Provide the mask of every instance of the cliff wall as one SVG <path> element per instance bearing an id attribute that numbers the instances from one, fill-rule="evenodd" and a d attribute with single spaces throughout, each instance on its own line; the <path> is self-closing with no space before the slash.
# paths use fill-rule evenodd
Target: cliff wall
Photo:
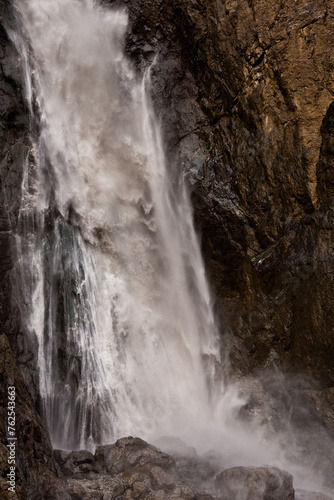
<path id="1" fill-rule="evenodd" d="M 223 345 L 229 352 L 234 371 L 243 374 L 255 373 L 260 368 L 277 367 L 289 372 L 303 372 L 327 387 L 333 386 L 334 374 L 330 364 L 334 354 L 333 287 L 333 225 L 331 218 L 333 203 L 333 98 L 334 6 L 328 1 L 275 2 L 258 0 L 158 1 L 125 0 L 109 3 L 126 6 L 129 10 L 131 25 L 127 49 L 140 67 L 148 66 L 155 53 L 160 53 L 153 67 L 154 101 L 162 119 L 171 167 L 182 164 L 188 173 L 197 226 L 201 235 L 204 258 L 217 299 L 216 309 L 221 321 Z"/>
<path id="2" fill-rule="evenodd" d="M 286 373 L 301 373 L 320 383 L 317 391 L 309 391 L 315 408 L 328 429 L 334 429 L 334 319 L 333 315 L 334 209 L 334 7 L 330 1 L 210 0 L 203 2 L 195 0 L 104 0 L 107 4 L 127 6 L 130 18 L 127 50 L 140 72 L 155 60 L 152 69 L 153 97 L 156 110 L 161 118 L 171 173 L 176 183 L 182 170 L 187 174 L 207 271 L 216 297 L 216 311 L 220 321 L 223 353 L 230 359 L 230 377 L 252 376 L 264 371 L 282 370 Z M 14 26 L 10 0 L 0 4 L 0 179 L 0 231 L 1 253 L 0 269 L 1 329 L 1 343 L 2 383 L 17 383 L 20 399 L 22 484 L 18 493 L 24 498 L 24 488 L 32 495 L 64 495 L 48 437 L 34 408 L 39 397 L 36 393 L 35 348 L 27 345 L 21 330 L 17 305 L 12 299 L 12 274 L 16 261 L 13 240 L 18 223 L 22 176 L 21 164 L 31 150 L 28 113 L 23 97 L 23 82 L 19 67 L 19 56 L 7 34 Z M 2 423 L 5 418 L 5 396 L 1 395 Z M 52 484 L 55 491 L 48 493 L 47 484 Z M 0 452 L 4 458 L 6 451 L 1 444 Z M 4 441 L 5 429 L 3 424 L 0 429 Z M 3 467 L 0 471 L 4 478 L 7 470 Z M 16 369 L 13 350 L 18 361 Z"/>

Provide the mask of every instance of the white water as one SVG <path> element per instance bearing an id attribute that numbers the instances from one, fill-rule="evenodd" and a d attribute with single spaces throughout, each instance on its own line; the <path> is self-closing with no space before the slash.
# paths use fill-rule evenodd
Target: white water
<path id="1" fill-rule="evenodd" d="M 220 360 L 217 330 L 212 310 L 212 303 L 198 242 L 193 226 L 191 206 L 182 176 L 176 186 L 170 182 L 158 124 L 149 101 L 150 72 L 139 78 L 124 53 L 124 40 L 128 18 L 124 11 L 106 11 L 89 0 L 14 0 L 23 24 L 24 37 L 30 45 L 30 55 L 20 37 L 12 35 L 22 48 L 30 110 L 39 107 L 40 132 L 36 141 L 34 158 L 27 159 L 22 187 L 21 232 L 18 242 L 20 278 L 27 330 L 38 339 L 38 362 L 43 409 L 54 446 L 65 449 L 90 448 L 130 434 L 151 440 L 164 434 L 177 435 L 202 452 L 214 447 L 224 454 L 224 465 L 273 464 L 291 470 L 303 487 L 310 472 L 286 460 L 279 445 L 266 443 L 259 429 L 246 429 L 234 419 L 241 402 L 234 388 L 225 389 L 214 371 Z"/>
<path id="2" fill-rule="evenodd" d="M 149 72 L 139 80 L 123 52 L 127 15 L 122 11 L 106 12 L 89 2 L 63 0 L 41 1 L 31 0 L 17 3 L 32 50 L 31 59 L 41 118 L 41 132 L 37 147 L 38 187 L 35 210 L 43 222 L 38 230 L 45 235 L 38 253 L 35 247 L 30 256 L 35 262 L 40 298 L 34 306 L 31 318 L 39 343 L 40 382 L 46 417 L 54 444 L 61 447 L 82 447 L 108 441 L 129 433 L 146 437 L 167 421 L 177 420 L 195 428 L 211 406 L 208 387 L 213 384 L 214 364 L 219 358 L 218 344 L 210 297 L 198 243 L 192 224 L 192 213 L 183 181 L 175 188 L 170 187 L 158 126 L 148 100 L 150 77 Z M 49 206 L 53 207 L 54 228 L 47 234 L 45 222 Z"/>

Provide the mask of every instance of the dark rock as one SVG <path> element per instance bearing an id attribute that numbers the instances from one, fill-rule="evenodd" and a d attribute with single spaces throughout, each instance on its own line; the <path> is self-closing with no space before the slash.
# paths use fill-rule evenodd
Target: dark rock
<path id="1" fill-rule="evenodd" d="M 322 202 L 327 200 L 327 198 L 334 196 L 334 101 L 329 107 L 322 123 L 321 129 L 322 141 L 319 160 L 317 167 L 317 177 L 318 179 L 317 190 L 319 198 Z"/>
<path id="2" fill-rule="evenodd" d="M 76 465 L 83 464 L 92 464 L 94 461 L 94 455 L 90 452 L 86 450 L 81 450 L 79 451 L 74 451 L 68 454 L 67 459 L 68 460 L 72 462 Z"/>
<path id="3" fill-rule="evenodd" d="M 323 386 L 331 387 L 334 383 L 334 374 L 330 364 L 334 354 L 333 330 L 334 320 L 332 306 L 333 280 L 332 265 L 334 254 L 332 245 L 328 243 L 334 239 L 333 215 L 334 211 L 334 198 L 329 198 L 322 206 L 311 215 L 302 220 L 298 226 L 281 238 L 271 255 L 256 268 L 262 281 L 263 290 L 270 299 L 270 319 L 269 334 L 276 344 L 276 348 L 280 354 L 284 368 L 294 373 L 298 372 L 306 374 L 319 380 Z"/>
<path id="4" fill-rule="evenodd" d="M 235 500 L 294 500 L 294 493 L 292 475 L 273 467 L 262 467 L 258 468 L 254 467 L 235 467 L 226 470 L 218 475 L 215 482 L 215 486 L 219 493 L 222 500 L 229 500 L 233 498 Z"/>
<path id="5" fill-rule="evenodd" d="M 63 465 L 67 461 L 69 453 L 70 452 L 68 452 L 61 450 L 54 450 L 53 452 L 55 460 L 59 465 Z"/>
<path id="6" fill-rule="evenodd" d="M 90 452 L 86 450 L 74 451 L 69 453 L 61 450 L 54 450 L 54 456 L 56 460 L 60 467 L 62 474 L 66 477 L 74 477 L 78 479 L 81 478 L 85 479 L 86 478 L 90 479 L 92 475 L 93 477 L 100 472 L 100 469 L 94 461 L 94 455 Z"/>
<path id="7" fill-rule="evenodd" d="M 61 465 L 61 470 L 62 474 L 66 477 L 71 477 L 75 474 L 77 469 L 75 467 L 72 462 L 66 462 L 65 464 Z"/>
<path id="8" fill-rule="evenodd" d="M 26 335 L 25 326 L 22 321 L 20 308 L 25 306 L 17 295 L 17 290 L 22 290 L 22 282 L 18 285 L 15 281 L 14 277 L 17 260 L 15 241 L 19 225 L 19 212 L 21 204 L 23 166 L 29 162 L 32 145 L 30 136 L 31 132 L 30 119 L 24 96 L 25 90 L 24 79 L 20 62 L 22 55 L 18 53 L 9 35 L 16 27 L 15 13 L 11 0 L 6 0 L 0 3 L 0 242 L 1 246 L 0 267 L 0 307 L 1 329 L 7 336 L 18 361 L 21 372 L 34 401 L 38 400 L 36 357 L 36 347 L 33 340 Z"/>
<path id="9" fill-rule="evenodd" d="M 87 490 L 79 483 L 74 483 L 76 484 L 72 484 L 68 490 L 69 493 L 72 499 L 78 500 L 82 500 L 87 492 Z"/>
<path id="10" fill-rule="evenodd" d="M 0 400 L 3 404 L 0 408 L 1 416 L 1 442 L 6 444 L 6 437 L 4 423 L 6 419 L 6 406 L 9 386 L 15 386 L 15 401 L 17 449 L 17 467 L 16 471 L 18 475 L 17 492 L 24 498 L 24 491 L 30 500 L 42 498 L 46 499 L 70 499 L 66 491 L 57 466 L 54 460 L 50 440 L 35 409 L 29 392 L 17 367 L 13 352 L 5 335 L 0 334 Z M 3 444 L 0 450 L 5 455 Z M 6 465 L 1 473 L 6 474 Z"/>
<path id="11" fill-rule="evenodd" d="M 149 444 L 139 438 L 128 437 L 120 439 L 113 445 L 102 446 L 98 447 L 95 454 L 95 458 L 99 465 L 108 473 L 115 475 L 124 472 L 137 466 L 141 467 L 147 464 L 153 464 L 163 470 L 169 471 L 173 474 L 175 471 L 175 461 L 168 455 L 163 453 L 156 448 Z"/>
<path id="12" fill-rule="evenodd" d="M 106 498 L 122 500 L 138 498 L 156 500 L 214 500 L 214 496 L 210 494 L 213 487 L 213 483 L 216 472 L 204 459 L 178 456 L 177 461 L 167 454 L 163 453 L 153 446 L 138 438 L 127 437 L 119 440 L 113 445 L 100 446 L 96 451 L 93 462 L 91 462 L 91 455 L 85 455 L 84 451 L 66 454 L 57 450 L 55 454 L 63 472 L 67 477 L 67 488 L 72 498 Z M 83 463 L 82 459 L 90 461 Z M 73 464 L 73 458 L 77 463 Z M 92 472 L 94 468 L 97 473 Z"/>
<path id="13" fill-rule="evenodd" d="M 142 49 L 147 43 L 160 55 L 152 71 L 153 97 L 157 112 L 164 117 L 163 127 L 171 168 L 174 163 L 186 169 L 192 188 L 196 222 L 201 232 L 203 252 L 209 275 L 217 296 L 216 309 L 221 318 L 223 349 L 229 351 L 233 369 L 240 374 L 249 374 L 259 369 L 274 368 L 305 372 L 323 383 L 333 385 L 330 353 L 319 363 L 326 344 L 332 353 L 333 336 L 330 319 L 320 311 L 324 296 L 332 300 L 331 274 L 318 276 L 327 290 L 324 294 L 317 293 L 313 298 L 313 315 L 312 330 L 322 331 L 305 344 L 303 311 L 306 303 L 300 294 L 294 299 L 282 282 L 277 288 L 275 298 L 266 286 L 266 280 L 255 264 L 265 258 L 267 267 L 278 273 L 281 266 L 285 266 L 287 256 L 279 244 L 274 259 L 270 257 L 271 251 L 291 229 L 303 231 L 302 219 L 331 196 L 333 115 L 332 94 L 334 86 L 330 58 L 334 46 L 333 9 L 324 1 L 278 5 L 272 0 L 267 2 L 240 0 L 228 3 L 210 0 L 202 4 L 194 1 L 117 0 L 109 3 L 128 6 L 131 25 L 127 48 L 140 68 L 147 65 Z M 309 270 L 317 277 L 319 270 L 311 255 L 308 261 Z M 292 268 L 288 282 L 292 285 L 297 279 Z M 288 313 L 282 305 L 282 301 L 291 305 Z M 232 332 L 230 341 L 226 332 Z"/>

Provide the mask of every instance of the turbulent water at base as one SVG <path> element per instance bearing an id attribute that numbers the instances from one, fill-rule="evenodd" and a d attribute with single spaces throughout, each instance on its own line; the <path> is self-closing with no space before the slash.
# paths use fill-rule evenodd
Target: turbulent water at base
<path id="1" fill-rule="evenodd" d="M 25 75 L 27 101 L 31 112 L 34 147 L 27 156 L 23 171 L 20 228 L 17 237 L 17 295 L 28 336 L 38 344 L 39 383 L 44 417 L 55 447 L 66 449 L 92 448 L 101 443 L 109 443 L 122 436 L 133 435 L 149 440 L 166 434 L 180 437 L 201 451 L 215 447 L 224 454 L 224 465 L 259 464 L 268 463 L 289 468 L 302 483 L 311 473 L 285 460 L 280 445 L 265 442 L 260 431 L 246 429 L 235 420 L 235 409 L 241 404 L 234 388 L 224 388 L 215 371 L 220 361 L 218 335 L 199 245 L 193 226 L 191 205 L 182 175 L 176 184 L 170 181 L 159 128 L 150 101 L 150 68 L 140 79 L 125 54 L 124 43 L 128 20 L 124 10 L 106 10 L 89 0 L 14 0 L 22 32 L 11 35 L 20 52 Z"/>

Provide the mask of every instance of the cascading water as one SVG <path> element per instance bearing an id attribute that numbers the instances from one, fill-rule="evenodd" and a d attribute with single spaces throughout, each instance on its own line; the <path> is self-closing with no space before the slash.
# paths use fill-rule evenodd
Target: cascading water
<path id="1" fill-rule="evenodd" d="M 11 33 L 21 55 L 26 84 L 26 95 L 31 115 L 34 146 L 23 165 L 22 195 L 17 243 L 16 297 L 21 306 L 22 319 L 32 343 L 37 341 L 40 392 L 44 415 L 54 446 L 65 449 L 91 448 L 130 434 L 151 440 L 164 434 L 177 435 L 202 451 L 215 447 L 224 452 L 223 465 L 271 464 L 287 468 L 303 486 L 317 483 L 316 474 L 297 460 L 285 458 L 281 443 L 264 441 L 262 430 L 252 428 L 251 432 L 235 419 L 235 409 L 241 405 L 235 388 L 224 389 L 214 372 L 220 358 L 218 336 L 213 315 L 211 299 L 197 238 L 193 227 L 192 212 L 185 184 L 181 175 L 178 183 L 170 183 L 158 124 L 150 103 L 150 69 L 139 79 L 123 50 L 127 21 L 126 11 L 103 9 L 91 0 L 13 0 L 22 34 Z"/>
<path id="2" fill-rule="evenodd" d="M 186 189 L 182 179 L 176 188 L 170 185 L 158 125 L 147 97 L 150 83 L 149 70 L 140 82 L 122 49 L 128 19 L 124 11 L 105 11 L 90 1 L 56 0 L 27 0 L 16 3 L 30 48 L 30 66 L 26 64 L 28 82 L 33 74 L 40 121 L 40 132 L 34 161 L 37 168 L 36 187 L 33 195 L 23 186 L 24 197 L 30 199 L 28 214 L 33 212 L 37 226 L 28 250 L 21 250 L 22 276 L 26 273 L 26 293 L 35 298 L 28 311 L 31 334 L 37 334 L 39 346 L 40 389 L 46 418 L 54 445 L 65 448 L 88 447 L 130 433 L 145 437 L 161 426 L 184 424 L 194 429 L 210 406 L 208 385 L 213 385 L 214 362 L 220 357 L 210 297 L 198 243 L 192 224 L 192 214 Z M 22 203 L 21 220 L 27 217 L 27 207 Z M 20 241 L 28 235 L 23 229 Z"/>

